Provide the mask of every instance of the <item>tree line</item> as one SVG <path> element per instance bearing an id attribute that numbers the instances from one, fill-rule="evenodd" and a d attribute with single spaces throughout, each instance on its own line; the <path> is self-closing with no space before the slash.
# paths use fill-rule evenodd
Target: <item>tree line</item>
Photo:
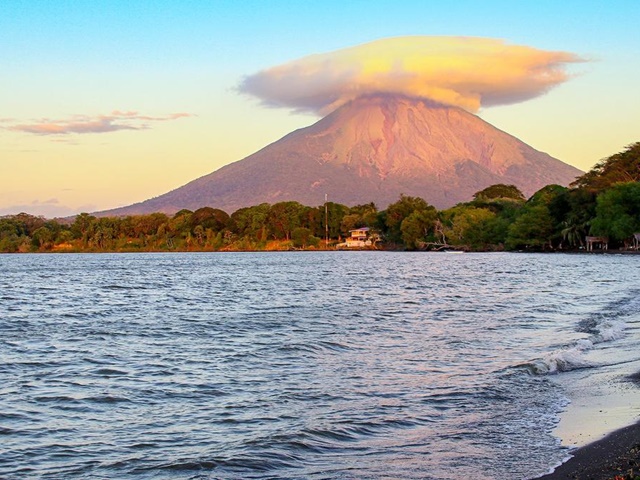
<path id="1" fill-rule="evenodd" d="M 24 213 L 0 218 L 0 252 L 69 251 L 225 251 L 307 249 L 331 249 L 355 228 L 368 227 L 377 241 L 377 248 L 415 250 L 454 248 L 475 251 L 521 250 L 536 251 L 571 250 L 585 248 L 585 237 L 592 235 L 608 237 L 611 248 L 627 248 L 633 245 L 633 234 L 640 232 L 640 141 L 603 160 L 568 187 L 549 184 L 527 199 L 514 185 L 494 185 L 475 193 L 472 201 L 439 211 L 421 198 L 402 195 L 397 201 L 381 211 L 372 203 L 350 207 L 332 202 L 313 208 L 293 201 L 245 207 L 230 214 L 212 207 L 203 207 L 194 211 L 182 210 L 172 215 L 157 213 L 119 217 L 98 217 L 85 213 L 76 216 L 73 221 L 49 220 Z"/>

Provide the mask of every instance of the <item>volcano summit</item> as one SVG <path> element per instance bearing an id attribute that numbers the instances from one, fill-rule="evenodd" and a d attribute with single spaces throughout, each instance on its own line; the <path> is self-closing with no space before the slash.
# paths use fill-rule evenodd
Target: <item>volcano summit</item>
<path id="1" fill-rule="evenodd" d="M 531 147 L 459 107 L 440 105 L 424 100 L 392 95 L 375 95 L 358 98 L 342 106 L 311 126 L 297 130 L 240 161 L 230 164 L 161 196 L 136 204 L 101 213 L 107 215 L 124 215 L 157 212 L 173 213 L 184 208 L 193 210 L 203 206 L 210 206 L 231 212 L 246 206 L 292 200 L 311 206 L 323 204 L 326 193 L 333 202 L 353 205 L 374 202 L 380 208 L 385 208 L 402 194 L 421 197 L 440 210 L 471 199 L 474 193 L 490 185 L 500 183 L 517 185 L 527 197 L 547 184 L 566 185 L 580 175 L 581 171 Z"/>

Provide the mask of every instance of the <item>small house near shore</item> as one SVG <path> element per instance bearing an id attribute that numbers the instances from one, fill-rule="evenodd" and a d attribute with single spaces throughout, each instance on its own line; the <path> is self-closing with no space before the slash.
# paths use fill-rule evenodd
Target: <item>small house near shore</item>
<path id="1" fill-rule="evenodd" d="M 350 236 L 346 238 L 346 241 L 337 245 L 337 248 L 362 248 L 371 247 L 373 244 L 369 236 L 370 229 L 366 227 L 349 230 Z"/>

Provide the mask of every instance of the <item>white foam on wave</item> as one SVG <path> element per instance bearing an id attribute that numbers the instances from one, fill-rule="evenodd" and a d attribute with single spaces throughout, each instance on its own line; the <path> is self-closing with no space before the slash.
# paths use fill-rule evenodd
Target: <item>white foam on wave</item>
<path id="1" fill-rule="evenodd" d="M 592 340 L 586 339 L 581 339 L 576 342 L 576 348 L 578 348 L 582 351 L 592 349 L 594 344 Z"/>
<path id="2" fill-rule="evenodd" d="M 601 308 L 582 319 L 578 324 L 574 335 L 580 335 L 579 340 L 569 332 L 559 332 L 565 340 L 567 334 L 573 336 L 573 340 L 569 339 L 563 348 L 556 348 L 533 363 L 531 370 L 538 374 L 555 376 L 551 382 L 561 387 L 567 402 L 552 433 L 564 447 L 578 447 L 596 441 L 612 431 L 635 422 L 638 416 L 640 401 L 640 389 L 631 388 L 620 380 L 637 371 L 640 357 L 632 353 L 639 330 L 637 326 L 640 322 L 640 290 L 632 290 L 620 298 L 614 299 Z M 575 374 L 560 374 L 572 370 L 578 370 Z M 587 368 L 582 373 L 578 369 Z"/>
<path id="3" fill-rule="evenodd" d="M 598 325 L 598 332 L 593 338 L 594 343 L 600 343 L 612 341 L 622 338 L 624 335 L 624 331 L 626 327 L 626 323 L 620 320 L 610 321 L 612 320 L 608 320 Z"/>
<path id="4" fill-rule="evenodd" d="M 557 350 L 546 355 L 541 359 L 534 362 L 533 367 L 536 374 L 552 374 L 574 370 L 580 368 L 586 368 L 592 366 L 584 357 L 584 352 L 592 348 L 593 345 L 589 340 L 579 342 L 575 347 Z"/>
<path id="5" fill-rule="evenodd" d="M 578 340 L 573 346 L 566 347 L 549 353 L 540 359 L 533 362 L 533 369 L 536 374 L 554 374 L 584 368 L 595 366 L 585 358 L 585 353 L 594 348 L 595 345 L 616 340 L 622 338 L 627 324 L 621 320 L 612 320 L 606 319 L 596 324 L 592 335 L 587 338 Z"/>

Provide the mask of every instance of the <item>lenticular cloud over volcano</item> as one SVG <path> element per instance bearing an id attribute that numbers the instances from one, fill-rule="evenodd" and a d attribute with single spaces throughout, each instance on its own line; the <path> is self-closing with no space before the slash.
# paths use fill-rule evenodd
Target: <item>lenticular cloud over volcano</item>
<path id="1" fill-rule="evenodd" d="M 541 95 L 570 78 L 566 68 L 568 64 L 585 61 L 573 53 L 558 51 L 545 51 L 526 46 L 510 45 L 501 40 L 488 38 L 411 36 L 385 39 L 327 53 L 313 55 L 261 71 L 244 79 L 239 86 L 240 91 L 258 97 L 265 105 L 326 114 L 360 96 L 380 94 L 403 95 L 461 107 L 473 113 L 483 107 L 516 103 Z"/>

